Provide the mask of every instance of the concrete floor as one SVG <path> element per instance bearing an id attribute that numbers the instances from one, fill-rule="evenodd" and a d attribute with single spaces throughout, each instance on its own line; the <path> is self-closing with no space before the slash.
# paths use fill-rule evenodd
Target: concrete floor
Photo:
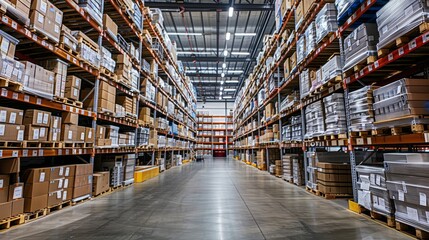
<path id="1" fill-rule="evenodd" d="M 20 226 L 0 235 L 0 239 L 101 239 L 184 239 L 188 240 L 199 239 L 332 239 L 410 239 L 403 234 L 350 212 L 337 203 L 312 195 L 301 189 L 263 172 L 234 160 L 216 159 L 174 168 L 151 180 L 74 207 L 70 207 L 34 222 Z"/>

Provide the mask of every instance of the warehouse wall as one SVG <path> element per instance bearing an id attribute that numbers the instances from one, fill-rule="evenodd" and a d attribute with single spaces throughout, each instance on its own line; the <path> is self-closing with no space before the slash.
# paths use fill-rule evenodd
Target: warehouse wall
<path id="1" fill-rule="evenodd" d="M 210 115 L 225 115 L 225 102 L 205 102 L 207 103 L 202 102 L 198 102 L 197 105 L 197 111 L 203 111 L 207 112 L 208 111 Z M 232 102 L 227 102 L 227 107 L 226 105 L 227 110 L 227 114 L 229 114 L 231 110 L 232 111 L 234 103 Z"/>

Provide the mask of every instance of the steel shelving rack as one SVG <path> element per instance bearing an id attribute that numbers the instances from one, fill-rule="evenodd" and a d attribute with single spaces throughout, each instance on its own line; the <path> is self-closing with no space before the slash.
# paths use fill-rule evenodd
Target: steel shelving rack
<path id="1" fill-rule="evenodd" d="M 201 114 L 197 115 L 198 121 L 198 129 L 197 138 L 209 138 L 209 141 L 197 141 L 196 144 L 206 145 L 210 145 L 210 147 L 203 147 L 197 146 L 196 151 L 202 155 L 210 155 L 214 156 L 216 151 L 225 151 L 225 156 L 227 156 L 230 148 L 233 144 L 231 141 L 233 136 L 232 135 L 233 128 L 232 127 L 232 116 L 228 115 L 224 116 L 216 115 L 209 115 Z M 216 134 L 214 132 L 222 132 L 222 135 Z M 215 125 L 222 126 L 222 128 L 214 127 Z M 216 139 L 223 138 L 223 142 Z M 202 119 L 209 119 L 209 121 L 201 120 Z M 206 134 L 203 132 L 210 132 L 210 134 Z M 222 148 L 218 148 L 215 146 L 222 146 Z M 204 126 L 209 126 L 208 128 Z"/>

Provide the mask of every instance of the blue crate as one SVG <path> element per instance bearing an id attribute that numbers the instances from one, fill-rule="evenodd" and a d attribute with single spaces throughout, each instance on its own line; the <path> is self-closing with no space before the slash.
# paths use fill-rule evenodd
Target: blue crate
<path id="1" fill-rule="evenodd" d="M 350 26 L 351 28 L 355 28 L 362 24 L 363 23 L 375 23 L 376 21 L 376 12 L 382 8 L 389 0 L 377 0 L 357 21 Z M 366 0 L 355 0 L 351 6 L 341 15 L 337 17 L 339 25 L 341 26 L 346 22 L 348 18 L 354 14 Z"/>

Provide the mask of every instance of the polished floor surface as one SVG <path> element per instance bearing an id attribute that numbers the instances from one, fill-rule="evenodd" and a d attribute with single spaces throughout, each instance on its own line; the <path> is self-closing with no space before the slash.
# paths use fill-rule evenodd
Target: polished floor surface
<path id="1" fill-rule="evenodd" d="M 169 170 L 156 178 L 74 207 L 70 207 L 31 223 L 20 226 L 0 235 L 0 239 L 101 239 L 182 239 L 186 240 L 203 239 L 214 239 L 218 240 L 229 239 L 347 239 L 409 239 L 405 235 L 350 212 L 334 201 L 326 200 L 308 193 L 302 189 L 287 183 L 280 179 L 234 160 L 216 159 L 189 164 Z"/>

